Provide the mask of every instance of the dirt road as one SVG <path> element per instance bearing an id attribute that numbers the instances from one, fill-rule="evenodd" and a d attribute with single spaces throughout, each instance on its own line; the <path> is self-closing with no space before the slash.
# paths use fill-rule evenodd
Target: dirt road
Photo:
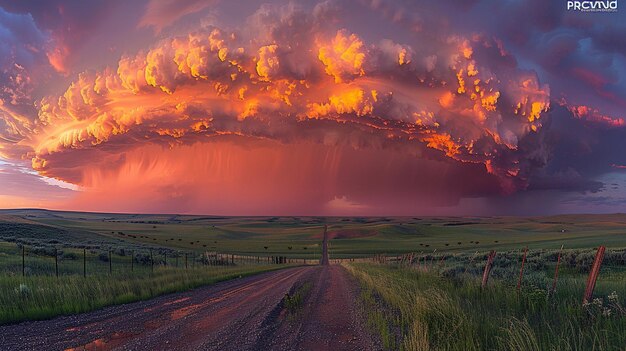
<path id="1" fill-rule="evenodd" d="M 264 350 L 371 350 L 379 349 L 359 321 L 363 321 L 355 307 L 356 287 L 346 271 L 340 266 L 331 265 L 292 268 L 229 281 L 183 293 L 172 294 L 147 301 L 106 308 L 95 312 L 58 318 L 48 321 L 28 322 L 15 325 L 0 327 L 0 350 Z M 293 296 L 295 292 L 303 292 L 305 301 L 290 310 L 285 307 L 285 293 Z"/>
<path id="2" fill-rule="evenodd" d="M 324 228 L 322 246 L 322 256 L 320 262 L 321 265 L 329 265 L 328 243 L 328 228 L 325 224 Z"/>

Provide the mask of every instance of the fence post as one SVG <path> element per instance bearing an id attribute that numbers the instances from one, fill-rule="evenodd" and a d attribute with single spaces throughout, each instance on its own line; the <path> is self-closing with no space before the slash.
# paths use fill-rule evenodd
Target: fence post
<path id="1" fill-rule="evenodd" d="M 112 252 L 113 251 L 109 250 L 109 274 L 112 275 Z"/>
<path id="2" fill-rule="evenodd" d="M 526 246 L 524 250 L 520 272 L 517 287 L 517 291 L 519 292 L 521 288 L 521 286 L 523 274 L 524 267 L 527 255 L 528 247 Z"/>
<path id="3" fill-rule="evenodd" d="M 558 255 L 557 262 L 556 266 L 555 271 L 551 293 L 553 294 L 555 293 L 558 277 L 559 267 L 561 259 L 563 247 L 563 245 L 562 245 Z"/>
<path id="4" fill-rule="evenodd" d="M 58 260 L 58 250 L 59 249 L 55 248 L 55 274 L 57 278 L 59 277 Z"/>
<path id="5" fill-rule="evenodd" d="M 596 254 L 593 265 L 588 278 L 584 297 L 583 299 L 583 303 L 587 303 L 591 300 L 595 286 L 596 282 L 603 259 L 605 251 L 605 246 L 600 246 Z"/>
<path id="6" fill-rule="evenodd" d="M 481 287 L 482 285 L 483 289 L 487 284 L 490 272 L 492 267 L 493 261 L 495 259 L 496 251 L 492 250 L 489 255 L 487 259 L 487 262 L 484 270 Z"/>
<path id="7" fill-rule="evenodd" d="M 135 250 L 131 251 L 131 272 L 135 271 L 134 270 L 134 251 Z"/>
<path id="8" fill-rule="evenodd" d="M 185 255 L 185 269 L 188 269 L 188 261 L 187 257 L 188 255 L 186 252 Z"/>
<path id="9" fill-rule="evenodd" d="M 235 261 L 234 258 L 234 254 L 231 254 L 231 261 L 234 266 Z"/>
<path id="10" fill-rule="evenodd" d="M 164 252 L 164 266 L 167 266 L 167 254 L 168 253 Z"/>
<path id="11" fill-rule="evenodd" d="M 22 276 L 25 276 L 25 245 L 22 245 Z"/>
<path id="12" fill-rule="evenodd" d="M 154 267 L 153 252 L 151 248 L 150 250 L 150 254 L 151 268 L 151 272 L 155 271 L 154 270 Z"/>
<path id="13" fill-rule="evenodd" d="M 177 269 L 178 267 L 178 253 L 175 258 L 175 265 Z"/>
<path id="14" fill-rule="evenodd" d="M 86 277 L 86 250 L 84 247 L 83 252 L 83 275 L 85 279 Z"/>

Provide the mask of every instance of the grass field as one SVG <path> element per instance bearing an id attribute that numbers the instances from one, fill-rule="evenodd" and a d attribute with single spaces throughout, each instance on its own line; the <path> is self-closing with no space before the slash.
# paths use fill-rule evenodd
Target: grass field
<path id="1" fill-rule="evenodd" d="M 550 294 L 544 285 L 534 283 L 542 280 L 543 271 L 528 272 L 541 279 L 527 279 L 520 294 L 515 293 L 515 276 L 494 278 L 486 289 L 481 288 L 478 276 L 470 273 L 445 278 L 439 270 L 420 271 L 410 267 L 368 263 L 344 264 L 362 285 L 362 298 L 370 327 L 380 336 L 386 350 L 517 350 L 521 351 L 546 350 L 623 350 L 626 343 L 626 311 L 624 307 L 626 288 L 626 275 L 624 270 L 603 275 L 596 288 L 596 298 L 588 307 L 581 304 L 584 287 L 585 276 L 571 272 L 565 274 L 561 277 L 555 294 Z"/>
<path id="2" fill-rule="evenodd" d="M 506 217 L 456 218 L 417 218 L 375 217 L 360 218 L 282 217 L 223 217 L 167 215 L 102 214 L 73 212 L 56 212 L 40 210 L 0 210 L 0 241 L 18 237 L 21 242 L 40 245 L 56 245 L 66 243 L 105 247 L 166 248 L 173 250 L 230 252 L 255 255 L 282 255 L 297 257 L 319 258 L 321 234 L 327 223 L 332 241 L 331 252 L 334 258 L 362 257 L 377 254 L 393 254 L 424 251 L 469 252 L 488 249 L 507 250 L 527 246 L 531 249 L 555 249 L 563 245 L 569 249 L 594 247 L 601 244 L 611 248 L 626 248 L 626 215 L 570 215 L 529 218 Z M 12 230 L 7 223 L 18 223 L 21 227 Z"/>
<path id="3" fill-rule="evenodd" d="M 589 318 L 588 311 L 580 308 L 581 292 L 597 246 L 606 245 L 608 250 L 596 292 L 606 298 L 614 289 L 623 303 L 626 295 L 626 215 L 580 215 L 527 218 L 500 217 L 478 218 L 412 218 L 230 217 L 161 215 L 106 214 L 36 210 L 0 210 L 0 323 L 87 311 L 107 305 L 148 298 L 163 293 L 182 290 L 228 278 L 282 267 L 249 262 L 233 265 L 222 262 L 207 269 L 202 259 L 206 253 L 244 254 L 256 257 L 282 256 L 319 260 L 323 227 L 328 224 L 331 258 L 356 258 L 384 254 L 392 256 L 411 252 L 437 270 L 420 274 L 411 269 L 367 264 L 354 264 L 348 266 L 367 288 L 365 300 L 384 300 L 388 309 L 371 318 L 390 348 L 420 349 L 420 339 L 439 349 L 465 349 L 498 348 L 503 339 L 534 343 L 517 349 L 566 349 L 585 350 L 591 348 L 611 350 L 621 341 L 624 346 L 624 319 Z M 489 293 L 484 295 L 475 282 L 489 250 L 498 251 Z M 517 273 L 522 248 L 527 246 L 529 250 L 525 292 L 519 300 L 511 291 L 512 281 Z M 548 298 L 546 293 L 556 261 L 557 249 L 565 245 L 558 296 Z M 88 279 L 83 278 L 83 253 L 86 261 Z M 185 255 L 189 258 L 189 270 L 182 269 Z M 55 277 L 55 254 L 59 267 L 59 278 Z M 22 277 L 22 246 L 26 255 Z M 549 344 L 556 340 L 566 340 L 561 344 Z"/>

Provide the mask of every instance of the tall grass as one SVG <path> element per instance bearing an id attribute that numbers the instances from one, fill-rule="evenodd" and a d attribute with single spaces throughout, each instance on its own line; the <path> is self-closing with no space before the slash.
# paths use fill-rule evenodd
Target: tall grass
<path id="1" fill-rule="evenodd" d="M 581 302 L 584 286 L 584 275 L 565 275 L 560 281 L 556 294 L 550 296 L 545 288 L 526 283 L 520 295 L 515 290 L 515 279 L 492 279 L 488 287 L 482 290 L 478 277 L 473 275 L 460 274 L 451 278 L 445 277 L 435 270 L 429 272 L 417 271 L 412 268 L 368 263 L 343 264 L 361 283 L 366 295 L 371 294 L 382 300 L 378 308 L 366 308 L 371 319 L 379 319 L 382 315 L 389 331 L 395 328 L 400 331 L 401 336 L 396 347 L 392 344 L 386 345 L 386 349 L 415 350 L 623 350 L 626 346 L 626 315 L 617 311 L 616 305 L 610 305 L 606 297 L 592 306 L 582 307 Z M 599 284 L 598 296 L 609 291 L 616 291 L 621 300 L 613 302 L 623 305 L 626 289 L 625 274 L 613 274 Z M 614 312 L 607 316 L 607 309 Z M 386 329 L 378 325 L 377 330 Z"/>
<path id="2" fill-rule="evenodd" d="M 63 275 L 58 278 L 50 276 L 8 276 L 0 277 L 0 324 L 12 323 L 27 320 L 47 319 L 59 315 L 73 314 L 90 311 L 109 305 L 126 303 L 150 298 L 167 293 L 181 291 L 238 277 L 276 269 L 282 266 L 249 266 L 205 267 L 185 269 L 158 267 L 152 274 L 143 272 L 129 273 L 118 275 L 97 274 L 84 278 L 79 275 Z"/>

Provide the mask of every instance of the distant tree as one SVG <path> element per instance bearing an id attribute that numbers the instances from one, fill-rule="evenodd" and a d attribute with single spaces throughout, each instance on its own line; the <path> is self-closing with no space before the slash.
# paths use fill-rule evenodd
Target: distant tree
<path id="1" fill-rule="evenodd" d="M 264 246 L 264 249 L 267 250 L 268 248 L 268 246 Z"/>

